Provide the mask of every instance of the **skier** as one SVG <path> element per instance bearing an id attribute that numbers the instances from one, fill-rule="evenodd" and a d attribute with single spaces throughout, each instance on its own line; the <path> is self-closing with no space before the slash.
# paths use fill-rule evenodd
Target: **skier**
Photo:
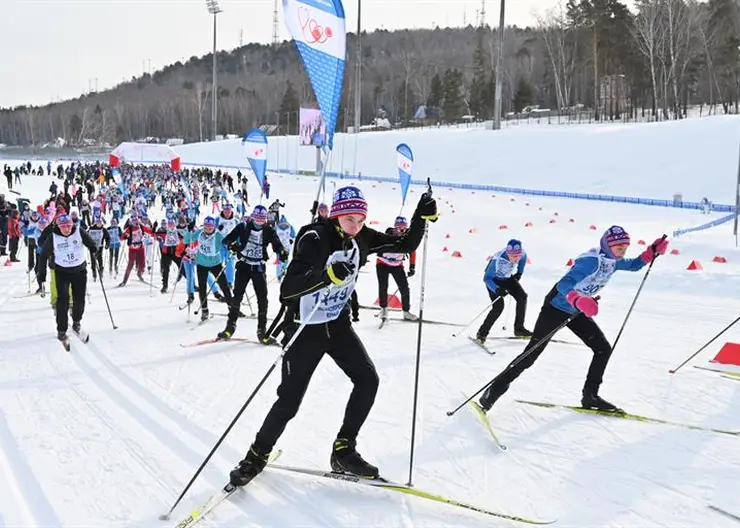
<path id="1" fill-rule="evenodd" d="M 104 237 L 105 243 L 105 248 L 109 250 L 109 274 L 112 279 L 115 268 L 115 276 L 118 276 L 119 255 L 120 251 L 122 230 L 119 226 L 119 220 L 114 213 L 114 215 L 107 230 Z"/>
<path id="2" fill-rule="evenodd" d="M 584 408 L 618 413 L 619 408 L 597 395 L 612 351 L 610 344 L 597 324 L 592 318 L 598 314 L 598 302 L 592 297 L 605 286 L 616 271 L 638 271 L 666 251 L 669 241 L 660 237 L 637 258 L 631 259 L 623 258 L 630 244 L 630 237 L 624 229 L 618 226 L 612 226 L 602 235 L 599 248 L 594 248 L 578 257 L 573 266 L 556 284 L 546 297 L 533 331 L 533 336 L 520 356 L 513 360 L 485 391 L 479 401 L 481 409 L 486 413 L 508 389 L 510 384 L 526 369 L 532 365 L 543 351 L 547 343 L 540 342 L 559 326 L 575 315 L 567 324 L 568 328 L 594 352 L 583 389 L 581 403 Z M 539 342 L 539 348 L 530 352 Z"/>
<path id="3" fill-rule="evenodd" d="M 484 280 L 489 297 L 492 302 L 491 309 L 476 334 L 476 340 L 479 344 L 483 345 L 493 325 L 503 312 L 505 295 L 511 294 L 516 302 L 516 311 L 514 327 L 514 335 L 518 337 L 531 337 L 533 333 L 524 327 L 527 303 L 527 295 L 519 282 L 526 266 L 527 256 L 523 250 L 521 240 L 511 239 L 505 248 L 492 256 L 485 269 Z"/>
<path id="4" fill-rule="evenodd" d="M 103 249 L 105 234 L 106 233 L 102 217 L 98 216 L 93 218 L 93 224 L 87 232 L 96 245 L 96 250 L 90 252 L 92 267 L 93 282 L 97 281 L 97 270 L 104 270 L 103 259 Z M 101 281 L 103 276 L 101 271 Z"/>
<path id="5" fill-rule="evenodd" d="M 127 266 L 124 275 L 123 280 L 117 287 L 124 287 L 128 280 L 134 265 L 137 265 L 137 276 L 141 282 L 146 282 L 143 275 L 146 267 L 145 260 L 145 255 L 144 238 L 145 234 L 151 235 L 151 229 L 147 226 L 140 222 L 139 218 L 136 214 L 132 214 L 129 219 L 120 238 L 121 241 L 129 239 L 128 244 L 129 249 Z"/>
<path id="6" fill-rule="evenodd" d="M 208 320 L 210 316 L 207 301 L 207 297 L 209 290 L 207 277 L 209 273 L 213 274 L 220 288 L 227 303 L 231 305 L 231 292 L 225 277 L 220 248 L 225 235 L 215 230 L 217 221 L 214 217 L 208 216 L 204 220 L 202 229 L 188 232 L 184 239 L 184 243 L 189 245 L 197 243 L 197 253 L 195 257 L 197 279 L 202 321 Z"/>
<path id="7" fill-rule="evenodd" d="M 378 281 L 380 314 L 381 319 L 387 320 L 388 284 L 389 275 L 392 275 L 398 287 L 402 300 L 403 319 L 409 321 L 418 321 L 418 317 L 410 312 L 410 292 L 407 277 L 412 277 L 415 273 L 415 264 L 416 256 L 414 250 L 410 254 L 410 262 L 408 276 L 405 271 L 403 263 L 406 257 L 405 253 L 389 252 L 382 251 L 377 253 L 376 272 Z M 408 223 L 406 218 L 402 216 L 397 216 L 393 227 L 386 230 L 386 234 L 401 236 L 408 228 Z"/>
<path id="8" fill-rule="evenodd" d="M 242 298 L 251 279 L 257 297 L 258 311 L 257 334 L 258 339 L 266 344 L 270 343 L 266 332 L 268 301 L 267 296 L 266 263 L 268 259 L 267 246 L 272 245 L 273 250 L 279 257 L 280 261 L 287 261 L 288 253 L 284 248 L 274 230 L 267 222 L 267 209 L 261 205 L 257 205 L 254 209 L 250 219 L 247 223 L 241 222 L 223 239 L 223 243 L 232 252 L 237 254 L 236 274 L 233 301 L 230 306 L 228 319 L 225 330 L 218 334 L 219 339 L 228 339 L 234 334 Z"/>
<path id="9" fill-rule="evenodd" d="M 81 321 L 84 313 L 87 282 L 87 268 L 85 252 L 85 246 L 92 252 L 97 251 L 97 246 L 95 242 L 84 230 L 77 227 L 68 215 L 62 214 L 56 220 L 56 226 L 53 230 L 52 235 L 45 238 L 39 258 L 39 274 L 45 277 L 46 263 L 48 259 L 54 264 L 57 295 L 56 322 L 57 326 L 57 337 L 61 342 L 67 339 L 69 303 L 69 292 L 71 287 L 73 300 L 72 313 L 72 328 L 75 333 L 79 332 L 81 328 Z M 45 278 L 41 278 L 39 282 L 43 283 Z M 92 266 L 96 265 L 94 260 Z"/>
<path id="10" fill-rule="evenodd" d="M 367 254 L 381 251 L 407 253 L 414 251 L 423 238 L 425 221 L 437 219 L 436 201 L 427 192 L 422 195 L 408 231 L 402 235 L 387 235 L 364 226 L 368 204 L 359 188 L 348 186 L 335 191 L 329 220 L 303 226 L 296 240 L 294 256 L 281 286 L 281 297 L 287 305 L 286 323 L 291 323 L 282 343 L 285 347 L 302 323 L 302 330 L 285 353 L 277 401 L 273 405 L 243 460 L 231 471 L 230 480 L 234 486 L 243 486 L 263 470 L 273 447 L 289 422 L 297 412 L 311 377 L 323 355 L 327 353 L 351 380 L 354 386 L 347 405 L 343 424 L 333 444 L 330 460 L 333 471 L 351 473 L 364 478 L 379 478 L 378 468 L 366 462 L 356 450 L 357 436 L 373 405 L 379 382 L 378 375 L 360 340 L 351 327 L 346 307 L 357 280 L 359 264 Z"/>
<path id="11" fill-rule="evenodd" d="M 328 219 L 329 215 L 329 209 L 326 203 L 320 203 L 317 210 L 319 220 L 320 219 L 324 219 L 324 220 Z"/>
<path id="12" fill-rule="evenodd" d="M 161 256 L 160 263 L 162 282 L 161 294 L 167 293 L 168 289 L 170 268 L 172 263 L 174 263 L 179 277 L 179 273 L 181 266 L 180 260 L 176 255 L 176 249 L 182 242 L 182 238 L 177 228 L 177 222 L 173 219 L 167 219 L 159 229 L 155 232 L 155 236 L 159 243 Z"/>

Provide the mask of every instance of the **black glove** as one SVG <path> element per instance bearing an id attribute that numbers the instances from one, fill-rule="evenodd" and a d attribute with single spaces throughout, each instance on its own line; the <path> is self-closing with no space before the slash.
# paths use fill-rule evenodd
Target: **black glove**
<path id="1" fill-rule="evenodd" d="M 436 200 L 428 193 L 423 193 L 417 206 L 414 216 L 420 217 L 423 219 L 435 222 L 438 218 L 438 214 Z"/>
<path id="2" fill-rule="evenodd" d="M 407 274 L 407 277 L 413 277 L 415 274 L 415 264 L 411 264 L 409 267 L 409 270 Z"/>
<path id="3" fill-rule="evenodd" d="M 327 285 L 332 284 L 338 285 L 343 283 L 348 277 L 354 273 L 355 268 L 354 263 L 341 261 L 342 262 L 336 262 L 328 266 L 324 272 L 324 281 Z"/>
<path id="4" fill-rule="evenodd" d="M 513 275 L 513 278 L 518 281 L 520 281 L 522 274 L 521 273 L 517 273 Z"/>
<path id="5" fill-rule="evenodd" d="M 285 250 L 284 250 L 280 252 L 279 256 L 279 260 L 284 263 L 285 262 L 287 261 L 289 257 L 289 253 Z"/>

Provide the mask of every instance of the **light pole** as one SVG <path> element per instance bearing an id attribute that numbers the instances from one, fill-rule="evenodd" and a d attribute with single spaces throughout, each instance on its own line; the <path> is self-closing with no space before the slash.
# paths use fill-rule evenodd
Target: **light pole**
<path id="1" fill-rule="evenodd" d="M 218 0 L 206 0 L 208 12 L 213 15 L 213 61 L 212 84 L 212 117 L 213 141 L 216 141 L 217 127 L 217 99 L 218 95 L 217 80 L 217 14 L 222 12 Z"/>
<path id="2" fill-rule="evenodd" d="M 361 6 L 362 0 L 358 0 L 357 30 L 356 37 L 356 64 L 355 81 L 354 122 L 354 133 L 359 134 L 361 122 L 361 54 L 362 50 L 361 45 Z"/>
<path id="3" fill-rule="evenodd" d="M 498 45 L 496 61 L 496 69 L 495 73 L 496 77 L 495 82 L 494 117 L 494 130 L 500 130 L 501 126 L 501 106 L 502 76 L 501 72 L 502 64 L 502 58 L 504 51 L 505 10 L 505 0 L 500 0 L 500 15 L 498 33 Z"/>

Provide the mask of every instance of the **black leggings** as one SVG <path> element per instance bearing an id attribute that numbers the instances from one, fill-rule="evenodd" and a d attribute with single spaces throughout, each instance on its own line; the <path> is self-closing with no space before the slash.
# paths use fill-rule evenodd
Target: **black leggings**
<path id="1" fill-rule="evenodd" d="M 402 307 L 403 311 L 410 311 L 410 295 L 407 277 L 403 266 L 389 266 L 381 264 L 377 264 L 376 269 L 379 291 L 379 307 L 387 307 L 388 297 L 388 293 L 389 275 L 393 276 L 398 288 L 402 301 Z"/>
<path id="2" fill-rule="evenodd" d="M 476 336 L 483 337 L 487 337 L 494 323 L 500 316 L 504 308 L 504 297 L 508 294 L 512 295 L 516 302 L 516 312 L 514 328 L 518 329 L 523 327 L 526 313 L 527 301 L 528 296 L 521 286 L 517 279 L 512 277 L 504 280 L 494 280 L 499 289 L 495 292 L 487 288 L 490 299 L 494 301 L 492 307 L 478 331 Z"/>
<path id="3" fill-rule="evenodd" d="M 336 438 L 344 438 L 352 441 L 356 439 L 373 405 L 379 384 L 379 378 L 372 362 L 359 338 L 352 329 L 346 314 L 342 314 L 337 320 L 328 323 L 306 326 L 286 353 L 282 363 L 282 381 L 277 390 L 278 399 L 273 405 L 256 437 L 255 444 L 261 452 L 270 452 L 288 423 L 297 413 L 311 378 L 324 353 L 328 354 L 354 385 L 345 410 L 343 423 Z"/>
<path id="4" fill-rule="evenodd" d="M 529 351 L 537 345 L 545 337 L 569 318 L 569 314 L 554 307 L 550 304 L 550 300 L 553 296 L 551 292 L 547 297 L 535 325 L 532 337 L 522 353 L 509 364 L 497 377 L 495 381 L 484 393 L 481 399 L 483 403 L 492 403 L 508 390 L 510 384 L 522 374 L 527 368 L 531 367 L 547 346 L 546 342 L 530 353 Z M 597 393 L 602 381 L 603 375 L 611 355 L 612 350 L 611 346 L 595 321 L 580 313 L 568 323 L 567 327 L 593 351 L 593 357 L 589 368 L 584 386 L 584 391 Z"/>

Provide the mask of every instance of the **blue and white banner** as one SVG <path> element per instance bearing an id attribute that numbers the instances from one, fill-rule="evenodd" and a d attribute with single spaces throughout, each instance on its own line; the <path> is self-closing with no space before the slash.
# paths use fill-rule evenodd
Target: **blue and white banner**
<path id="1" fill-rule="evenodd" d="M 265 133 L 259 129 L 253 129 L 245 134 L 242 141 L 242 145 L 246 152 L 248 160 L 261 189 L 264 187 L 264 181 L 267 165 L 267 150 L 268 142 Z"/>
<path id="2" fill-rule="evenodd" d="M 341 0 L 282 0 L 285 22 L 301 56 L 326 125 L 328 139 L 327 146 L 329 150 L 333 149 L 333 142 L 343 83 L 346 49 L 345 14 Z"/>
<path id="3" fill-rule="evenodd" d="M 414 158 L 410 148 L 407 144 L 403 143 L 398 145 L 396 149 L 398 154 L 398 167 L 402 199 L 402 204 L 405 205 L 406 196 L 411 182 Z"/>

